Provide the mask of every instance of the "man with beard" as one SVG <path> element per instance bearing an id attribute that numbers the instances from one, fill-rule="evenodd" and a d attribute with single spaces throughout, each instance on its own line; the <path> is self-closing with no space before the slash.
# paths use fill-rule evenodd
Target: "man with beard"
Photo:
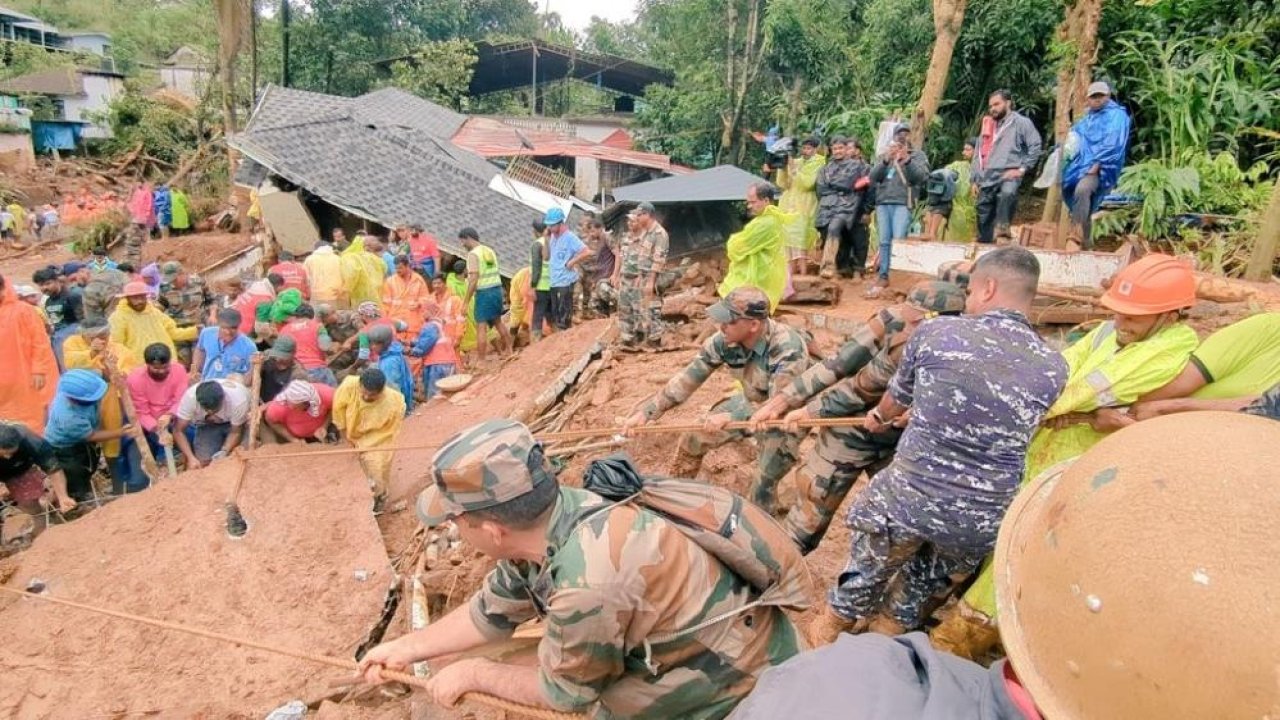
<path id="1" fill-rule="evenodd" d="M 997 90 L 989 96 L 989 115 L 984 119 L 973 163 L 972 184 L 977 201 L 978 241 L 985 244 L 992 244 L 996 237 L 1011 238 L 1010 225 L 1016 210 L 1017 198 L 1022 179 L 1034 169 L 1042 150 L 1041 136 L 1028 118 L 1013 110 L 1013 102 L 1009 90 Z"/>

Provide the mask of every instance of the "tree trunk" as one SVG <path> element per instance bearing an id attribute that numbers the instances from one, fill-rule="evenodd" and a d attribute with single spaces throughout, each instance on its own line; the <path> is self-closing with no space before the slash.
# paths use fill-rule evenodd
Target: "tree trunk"
<path id="1" fill-rule="evenodd" d="M 250 22 L 250 41 L 251 97 L 251 103 L 256 100 L 259 83 L 259 58 L 257 33 L 258 29 L 258 15 L 256 7 L 256 0 L 249 0 Z"/>
<path id="2" fill-rule="evenodd" d="M 237 126 L 235 93 L 236 61 L 245 37 L 249 22 L 248 0 L 215 0 L 215 9 L 219 43 L 218 54 L 218 71 L 222 96 L 222 109 L 224 128 L 224 137 L 230 138 L 234 133 Z M 235 172 L 236 153 L 228 146 L 228 170 L 231 177 Z"/>
<path id="3" fill-rule="evenodd" d="M 1280 250 L 1280 181 L 1274 185 L 1270 201 L 1262 217 L 1258 236 L 1245 272 L 1246 279 L 1257 281 L 1266 281 L 1271 277 L 1277 254 Z"/>
<path id="4" fill-rule="evenodd" d="M 726 45 L 725 49 L 726 67 L 726 83 L 725 87 L 728 94 L 726 105 L 731 109 L 733 95 L 736 90 L 736 64 L 737 60 L 736 43 L 736 30 L 738 18 L 737 0 L 726 0 Z M 731 110 L 721 111 L 722 131 L 720 145 L 717 151 L 715 161 L 718 166 L 731 150 L 736 124 L 732 117 Z"/>
<path id="5" fill-rule="evenodd" d="M 746 44 L 742 58 L 742 67 L 739 72 L 739 82 L 735 93 L 733 113 L 732 157 L 735 163 L 740 165 L 744 162 L 746 146 L 742 139 L 744 135 L 738 130 L 745 112 L 746 99 L 754 82 L 759 70 L 760 45 L 759 26 L 761 0 L 750 0 L 746 33 Z"/>
<path id="6" fill-rule="evenodd" d="M 1097 51 L 1097 30 L 1101 12 L 1101 0 L 1077 0 L 1067 10 L 1064 19 L 1057 32 L 1059 41 L 1066 47 L 1072 48 L 1072 55 L 1062 58 L 1057 78 L 1054 121 L 1054 141 L 1060 147 L 1064 143 L 1073 121 L 1082 110 Z M 1056 177 L 1048 191 L 1041 222 L 1057 222 L 1062 212 L 1063 204 L 1061 184 Z"/>
<path id="7" fill-rule="evenodd" d="M 803 75 L 797 74 L 793 81 L 790 93 L 790 99 L 786 121 L 784 127 L 784 135 L 794 137 L 796 135 L 799 118 L 802 113 L 803 93 L 805 82 Z"/>
<path id="8" fill-rule="evenodd" d="M 923 147 L 928 126 L 935 117 L 945 92 L 952 58 L 958 36 L 961 30 L 968 0 L 933 0 L 933 16 L 935 31 L 935 39 L 923 89 L 912 122 L 911 140 L 916 148 Z"/>

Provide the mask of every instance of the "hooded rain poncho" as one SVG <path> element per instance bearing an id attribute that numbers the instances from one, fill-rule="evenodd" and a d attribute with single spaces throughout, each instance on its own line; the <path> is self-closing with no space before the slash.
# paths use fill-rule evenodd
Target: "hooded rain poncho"
<path id="1" fill-rule="evenodd" d="M 758 287 L 769 297 L 771 311 L 776 308 L 782 297 L 787 281 L 787 264 L 784 248 L 788 243 L 800 248 L 812 244 L 812 237 L 807 242 L 803 238 L 807 235 L 816 236 L 816 230 L 800 215 L 785 212 L 771 204 L 758 217 L 754 218 L 740 231 L 730 236 L 726 244 L 726 251 L 730 264 L 725 277 L 719 288 L 720 296 L 726 296 L 735 288 L 746 285 Z"/>
<path id="2" fill-rule="evenodd" d="M 36 308 L 19 300 L 12 286 L 6 279 L 0 301 L 0 333 L 6 340 L 0 347 L 0 418 L 21 423 L 33 432 L 43 435 L 46 411 L 54 396 L 59 375 L 56 362 L 45 325 Z M 33 375 L 44 375 L 44 386 L 39 389 L 34 388 Z"/>
<path id="3" fill-rule="evenodd" d="M 1095 163 L 1099 165 L 1099 186 L 1092 199 L 1092 211 L 1096 211 L 1103 198 L 1118 182 L 1123 167 L 1126 154 L 1131 122 L 1128 112 L 1113 99 L 1097 112 L 1089 112 L 1073 126 L 1068 136 L 1064 150 L 1065 162 L 1062 173 L 1062 196 L 1068 207 L 1073 207 L 1075 187 Z"/>

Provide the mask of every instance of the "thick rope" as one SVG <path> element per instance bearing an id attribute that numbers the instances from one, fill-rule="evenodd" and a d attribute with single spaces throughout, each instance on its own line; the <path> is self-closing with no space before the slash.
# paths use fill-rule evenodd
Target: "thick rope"
<path id="1" fill-rule="evenodd" d="M 270 645 L 256 641 L 171 622 L 94 606 L 41 594 L 34 594 L 0 585 L 0 590 L 26 598 L 34 598 L 47 602 L 151 626 L 263 651 L 351 671 L 357 671 L 359 666 L 355 661 Z M 484 693 L 470 692 L 462 696 L 461 701 L 471 701 L 497 709 L 519 714 L 539 720 L 582 720 L 585 715 L 535 707 L 513 702 Z M 381 669 L 382 677 L 416 687 L 426 688 L 428 684 L 425 679 L 409 674 L 387 669 Z"/>
<path id="2" fill-rule="evenodd" d="M 409 444 L 362 448 L 339 448 L 311 452 L 307 451 L 292 453 L 253 454 L 244 456 L 246 460 L 263 460 L 284 457 L 312 457 L 415 450 L 438 449 L 443 443 Z M 533 438 L 544 443 L 562 442 L 600 437 L 613 437 L 622 435 L 622 427 L 611 427 L 535 434 Z M 633 428 L 625 439 L 630 439 L 634 436 L 702 431 L 705 426 L 700 423 L 644 425 Z M 843 427 L 861 427 L 864 423 L 864 417 L 839 417 L 835 418 L 817 418 L 799 421 L 794 424 L 801 429 Z M 760 429 L 784 430 L 790 423 L 783 420 L 760 422 Z M 750 430 L 752 424 L 748 421 L 734 421 L 726 424 L 723 430 Z"/>

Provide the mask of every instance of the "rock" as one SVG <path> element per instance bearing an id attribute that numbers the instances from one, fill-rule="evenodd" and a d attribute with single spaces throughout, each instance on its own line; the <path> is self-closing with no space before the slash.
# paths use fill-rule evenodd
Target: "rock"
<path id="1" fill-rule="evenodd" d="M 1220 277 L 1201 274 L 1197 274 L 1197 283 L 1196 294 L 1198 299 L 1226 303 L 1246 301 L 1257 294 L 1257 290 L 1245 284 Z"/>
<path id="2" fill-rule="evenodd" d="M 592 394 L 590 404 L 594 407 L 601 407 L 607 404 L 613 396 L 613 382 L 607 377 L 602 377 L 597 383 Z"/>

